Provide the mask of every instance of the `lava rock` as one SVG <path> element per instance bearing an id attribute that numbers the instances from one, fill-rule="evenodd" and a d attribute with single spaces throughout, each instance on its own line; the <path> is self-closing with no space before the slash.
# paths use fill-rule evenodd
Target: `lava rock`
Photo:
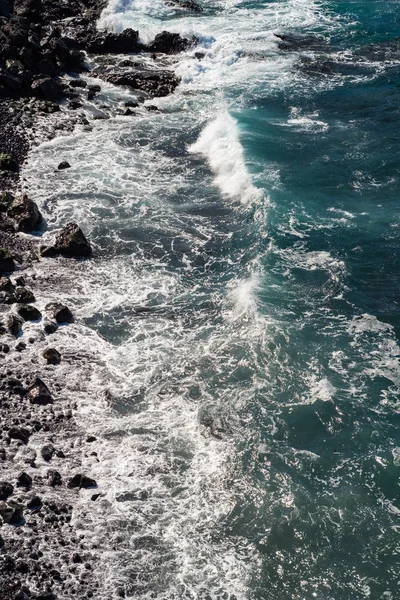
<path id="1" fill-rule="evenodd" d="M 8 277 L 1 277 L 0 280 L 0 291 L 9 292 L 9 293 L 13 292 L 14 287 L 11 281 Z"/>
<path id="2" fill-rule="evenodd" d="M 6 192 L 0 192 L 0 212 L 7 212 L 8 209 L 12 203 L 14 199 L 14 197 L 10 192 L 4 191 Z"/>
<path id="3" fill-rule="evenodd" d="M 17 161 L 12 154 L 0 153 L 0 171 L 5 171 L 18 172 L 19 168 L 18 162 Z"/>
<path id="4" fill-rule="evenodd" d="M 4 502 L 0 502 L 0 516 L 6 524 L 13 525 L 20 525 L 23 521 L 23 507 L 19 504 L 15 502 L 10 501 L 6 503 Z"/>
<path id="5" fill-rule="evenodd" d="M 17 337 L 19 334 L 21 330 L 23 322 L 20 318 L 14 315 L 10 315 L 7 320 L 7 327 L 9 331 L 13 336 Z"/>
<path id="6" fill-rule="evenodd" d="M 139 32 L 129 28 L 118 34 L 112 33 L 97 32 L 86 40 L 86 50 L 90 52 L 99 54 L 104 53 L 116 53 L 118 54 L 134 52 L 140 48 L 139 39 Z"/>
<path id="7" fill-rule="evenodd" d="M 71 488 L 79 488 L 79 489 L 83 488 L 85 489 L 90 488 L 97 487 L 97 482 L 93 479 L 81 474 L 76 474 L 68 483 L 68 487 Z"/>
<path id="8" fill-rule="evenodd" d="M 84 258 L 89 258 L 92 254 L 92 249 L 81 229 L 76 223 L 69 223 L 57 234 L 54 246 L 45 247 L 40 248 L 42 256 L 49 257 L 60 255 L 65 257 Z"/>
<path id="9" fill-rule="evenodd" d="M 28 303 L 35 302 L 35 297 L 32 291 L 31 291 L 24 287 L 17 287 L 14 292 L 14 296 L 17 302 L 22 303 Z"/>
<path id="10" fill-rule="evenodd" d="M 73 322 L 73 315 L 69 308 L 65 305 L 60 303 L 49 303 L 46 307 L 46 311 L 48 311 L 58 324 L 69 323 Z"/>
<path id="11" fill-rule="evenodd" d="M 36 321 L 40 319 L 42 315 L 40 311 L 35 307 L 31 305 L 30 305 L 23 304 L 18 306 L 17 311 L 24 321 Z"/>
<path id="12" fill-rule="evenodd" d="M 27 504 L 27 508 L 30 510 L 34 511 L 40 509 L 42 506 L 42 501 L 40 497 L 36 495 L 32 497 L 32 498 Z"/>
<path id="13" fill-rule="evenodd" d="M 14 490 L 13 485 L 7 482 L 1 481 L 0 484 L 0 500 L 3 501 L 7 500 L 9 496 L 13 494 Z"/>
<path id="14" fill-rule="evenodd" d="M 23 487 L 27 489 L 29 489 L 32 485 L 32 477 L 25 472 L 22 472 L 18 477 L 17 482 L 17 486 L 19 487 Z"/>
<path id="15" fill-rule="evenodd" d="M 61 355 L 56 349 L 52 348 L 48 348 L 43 351 L 43 356 L 47 362 L 47 364 L 57 365 L 60 364 L 61 360 Z"/>
<path id="16" fill-rule="evenodd" d="M 42 216 L 36 203 L 29 199 L 27 195 L 23 195 L 23 196 L 16 198 L 11 205 L 7 212 L 8 216 L 16 221 L 19 231 L 29 233 L 38 229 L 42 222 Z"/>
<path id="17" fill-rule="evenodd" d="M 38 97 L 53 101 L 61 99 L 64 95 L 64 91 L 62 85 L 57 81 L 49 77 L 44 77 L 33 82 L 31 87 L 32 89 L 32 93 Z"/>
<path id="18" fill-rule="evenodd" d="M 61 486 L 62 484 L 62 479 L 61 475 L 58 471 L 54 470 L 49 470 L 47 474 L 47 476 L 48 482 L 51 487 Z"/>
<path id="19" fill-rule="evenodd" d="M 172 33 L 167 31 L 163 31 L 155 37 L 154 41 L 146 48 L 151 52 L 159 52 L 167 54 L 172 54 L 179 53 L 185 51 L 195 43 L 198 41 L 194 38 L 190 40 L 186 38 L 182 38 L 180 34 L 176 33 Z"/>
<path id="20" fill-rule="evenodd" d="M 77 553 L 73 553 L 71 559 L 72 563 L 77 564 L 79 564 L 83 562 L 81 556 Z"/>
<path id="21" fill-rule="evenodd" d="M 8 430 L 8 436 L 10 439 L 14 439 L 22 441 L 25 445 L 28 444 L 31 433 L 26 428 L 20 427 L 13 427 Z"/>
<path id="22" fill-rule="evenodd" d="M 0 274 L 9 273 L 15 270 L 15 263 L 13 255 L 8 249 L 3 247 L 4 248 L 0 248 Z"/>
<path id="23" fill-rule="evenodd" d="M 42 380 L 37 377 L 34 381 L 32 385 L 28 387 L 27 392 L 27 396 L 31 404 L 44 405 L 52 404 L 54 402 L 50 392 L 46 385 Z"/>
<path id="24" fill-rule="evenodd" d="M 47 444 L 49 445 L 45 445 L 41 450 L 41 454 L 44 460 L 47 462 L 51 461 L 52 458 L 55 452 L 55 449 L 53 445 L 51 444 Z"/>
<path id="25" fill-rule="evenodd" d="M 46 324 L 45 322 L 44 329 L 45 333 L 48 335 L 54 334 L 57 330 L 58 329 L 58 325 L 55 323 L 51 322 L 47 322 Z"/>
<path id="26" fill-rule="evenodd" d="M 58 166 L 58 170 L 64 170 L 72 167 L 71 166 L 67 161 L 62 161 Z"/>

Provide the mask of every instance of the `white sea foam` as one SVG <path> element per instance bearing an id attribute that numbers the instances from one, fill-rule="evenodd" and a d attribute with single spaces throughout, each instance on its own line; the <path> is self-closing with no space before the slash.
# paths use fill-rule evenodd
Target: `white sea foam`
<path id="1" fill-rule="evenodd" d="M 215 175 L 214 183 L 219 187 L 224 195 L 239 199 L 245 203 L 261 200 L 263 193 L 252 184 L 251 178 L 245 163 L 243 148 L 240 142 L 237 121 L 230 115 L 228 111 L 224 111 L 203 129 L 196 143 L 189 147 L 190 152 L 202 154 L 206 156 L 210 166 Z"/>

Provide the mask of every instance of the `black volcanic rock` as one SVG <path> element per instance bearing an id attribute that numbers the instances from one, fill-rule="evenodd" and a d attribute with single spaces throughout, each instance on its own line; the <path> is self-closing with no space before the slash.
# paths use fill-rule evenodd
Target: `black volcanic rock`
<path id="1" fill-rule="evenodd" d="M 59 324 L 65 323 L 69 323 L 73 322 L 73 315 L 69 308 L 65 305 L 61 303 L 49 303 L 46 307 L 46 309 L 55 320 Z"/>
<path id="2" fill-rule="evenodd" d="M 28 387 L 27 392 L 27 396 L 31 404 L 45 405 L 50 404 L 54 402 L 50 392 L 45 383 L 41 379 L 37 377 L 33 383 Z"/>
<path id="3" fill-rule="evenodd" d="M 9 273 L 15 270 L 15 262 L 13 256 L 13 255 L 8 249 L 3 247 L 4 248 L 0 248 L 0 274 Z"/>
<path id="4" fill-rule="evenodd" d="M 25 194 L 23 196 L 16 198 L 11 205 L 7 212 L 8 216 L 16 221 L 19 231 L 28 233 L 38 229 L 42 222 L 42 216 L 36 203 L 28 198 Z"/>
<path id="5" fill-rule="evenodd" d="M 14 439 L 22 441 L 25 445 L 29 442 L 30 434 L 29 430 L 25 428 L 21 427 L 13 427 L 8 430 L 8 436 L 10 439 Z"/>
<path id="6" fill-rule="evenodd" d="M 19 305 L 17 310 L 20 317 L 25 321 L 36 321 L 40 319 L 42 315 L 40 311 L 35 307 L 31 305 L 27 304 L 23 304 Z"/>
<path id="7" fill-rule="evenodd" d="M 68 483 L 68 487 L 71 488 L 79 488 L 79 489 L 83 488 L 87 489 L 88 488 L 97 487 L 97 482 L 93 479 L 90 478 L 85 475 L 80 474 L 76 474 Z"/>
<path id="8" fill-rule="evenodd" d="M 14 490 L 13 486 L 9 483 L 4 481 L 0 481 L 0 501 L 4 501 L 8 499 L 7 498 L 13 494 Z"/>
<path id="9" fill-rule="evenodd" d="M 63 161 L 57 166 L 58 170 L 64 170 L 70 168 L 71 166 L 67 161 Z"/>
<path id="10" fill-rule="evenodd" d="M 111 53 L 115 53 L 119 54 L 136 52 L 141 46 L 139 43 L 139 32 L 129 28 L 118 34 L 110 33 L 97 32 L 93 35 L 88 37 L 84 42 L 85 49 L 89 52 L 98 54 Z"/>
<path id="11" fill-rule="evenodd" d="M 167 31 L 163 31 L 155 37 L 154 41 L 149 45 L 147 47 L 148 51 L 153 52 L 159 52 L 167 54 L 173 54 L 182 52 L 186 50 L 195 44 L 198 41 L 194 38 L 190 40 L 186 38 L 182 38 L 179 33 L 172 33 Z"/>
<path id="12" fill-rule="evenodd" d="M 54 246 L 42 247 L 41 251 L 42 256 L 49 257 L 53 257 L 59 255 L 72 258 L 89 258 L 92 254 L 92 250 L 90 245 L 79 226 L 75 223 L 69 223 L 63 227 L 61 231 L 57 234 Z"/>
<path id="13" fill-rule="evenodd" d="M 145 91 L 152 97 L 163 97 L 173 92 L 179 83 L 179 79 L 172 71 L 164 70 L 155 70 L 143 68 L 139 69 L 125 70 L 117 72 L 112 72 L 105 76 L 107 80 L 115 85 L 121 85 L 130 87 L 135 90 Z"/>
<path id="14" fill-rule="evenodd" d="M 60 364 L 61 360 L 61 355 L 56 349 L 52 348 L 48 348 L 43 351 L 43 356 L 47 363 L 47 364 L 56 365 Z"/>

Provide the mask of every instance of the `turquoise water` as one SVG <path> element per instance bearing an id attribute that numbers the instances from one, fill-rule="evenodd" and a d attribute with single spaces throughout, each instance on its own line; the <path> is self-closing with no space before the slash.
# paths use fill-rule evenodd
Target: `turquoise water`
<path id="1" fill-rule="evenodd" d="M 164 29 L 197 34 L 200 47 L 167 63 L 183 78 L 175 96 L 157 101 L 160 112 L 94 123 L 93 131 L 44 144 L 32 156 L 25 175 L 47 215 L 50 229 L 73 218 L 81 222 L 97 245 L 97 259 L 65 270 L 67 299 L 82 320 L 74 335 L 91 347 L 96 368 L 82 391 L 82 418 L 102 440 L 96 478 L 107 491 L 107 500 L 85 515 L 108 550 L 104 567 L 106 591 L 119 583 L 129 598 L 228 600 L 349 600 L 398 598 L 400 502 L 399 357 L 399 137 L 400 31 L 398 2 L 315 2 L 311 0 L 256 2 L 203 0 L 204 12 L 194 16 L 157 1 L 112 1 L 98 25 L 104 27 L 138 27 L 143 40 Z M 106 85 L 100 100 L 113 106 L 133 95 Z M 54 178 L 54 155 L 74 163 L 72 169 Z M 39 182 L 35 175 L 38 163 L 50 165 Z M 107 385 L 107 402 L 98 401 Z M 194 56 L 195 50 L 206 53 L 202 60 Z M 66 349 L 75 342 L 65 337 Z"/>

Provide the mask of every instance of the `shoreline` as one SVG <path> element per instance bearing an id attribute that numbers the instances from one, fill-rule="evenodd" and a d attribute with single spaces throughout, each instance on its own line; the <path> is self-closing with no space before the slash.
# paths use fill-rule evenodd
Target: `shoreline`
<path id="1" fill-rule="evenodd" d="M 48 600 L 68 598 L 73 594 L 80 598 L 96 597 L 101 585 L 94 577 L 100 549 L 74 527 L 73 510 L 79 501 L 95 502 L 101 493 L 87 465 L 99 460 L 92 448 L 96 438 L 84 431 L 75 418 L 77 405 L 57 381 L 56 374 L 65 362 L 57 349 L 57 329 L 67 327 L 75 319 L 67 306 L 51 303 L 41 312 L 37 309 L 35 296 L 41 283 L 36 277 L 35 264 L 44 257 L 62 256 L 67 260 L 90 260 L 92 248 L 77 224 L 58 230 L 51 246 L 42 246 L 41 239 L 45 229 L 38 206 L 20 191 L 26 188 L 20 178 L 20 168 L 34 145 L 66 131 L 73 131 L 77 124 L 90 129 L 90 122 L 79 110 L 85 101 L 94 99 L 101 89 L 102 80 L 134 89 L 139 101 L 124 108 L 123 116 L 132 117 L 136 110 L 154 110 L 152 106 L 141 106 L 147 100 L 172 93 L 180 81 L 172 70 L 159 65 L 158 55 L 176 54 L 195 43 L 176 34 L 162 33 L 147 47 L 140 43 L 138 33 L 131 30 L 118 34 L 96 31 L 96 22 L 107 2 L 72 0 L 66 9 L 47 1 L 15 0 L 13 13 L 11 2 L 3 3 L 10 14 L 1 16 L 1 36 L 8 36 L 8 49 L 2 51 L 0 73 L 0 122 L 5 124 L 0 135 L 0 157 L 3 161 L 0 182 L 2 206 L 0 239 L 1 327 L 0 352 L 3 368 L 0 379 L 2 427 L 0 447 L 0 595 L 3 600 Z M 13 41 L 29 35 L 29 47 L 34 53 L 44 46 L 46 54 L 39 62 L 41 72 L 31 73 L 37 69 L 34 62 L 30 68 L 22 62 L 23 52 L 13 57 Z M 129 60 L 118 61 L 118 56 L 134 53 L 151 55 L 155 66 L 139 65 Z M 95 55 L 106 55 L 105 65 L 97 64 L 96 72 L 89 71 L 85 51 Z M 87 84 L 85 76 L 99 78 L 99 85 Z M 125 597 L 125 590 L 116 586 L 115 597 Z M 182 3 L 183 8 L 196 11 L 195 3 Z M 23 359 L 27 354 L 30 359 L 29 373 Z M 46 290 L 40 289 L 40 296 L 46 295 Z M 111 111 L 104 118 L 114 118 Z M 59 170 L 69 166 L 60 164 Z"/>

